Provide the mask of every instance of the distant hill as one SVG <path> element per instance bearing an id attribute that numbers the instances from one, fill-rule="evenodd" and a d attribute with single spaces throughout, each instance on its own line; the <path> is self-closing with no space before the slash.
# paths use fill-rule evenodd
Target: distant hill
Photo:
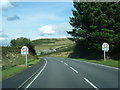
<path id="1" fill-rule="evenodd" d="M 69 46 L 74 44 L 75 43 L 70 40 L 66 38 L 48 38 L 46 39 L 39 39 L 31 41 L 33 42 L 35 46 L 35 50 L 39 52 L 39 51 L 44 50 L 57 49 L 63 47 Z"/>

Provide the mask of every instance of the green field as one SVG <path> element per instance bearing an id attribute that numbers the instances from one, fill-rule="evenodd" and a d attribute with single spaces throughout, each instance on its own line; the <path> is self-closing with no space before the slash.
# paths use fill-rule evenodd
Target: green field
<path id="1" fill-rule="evenodd" d="M 68 46 L 72 44 L 73 44 L 75 43 L 70 40 L 66 38 L 50 38 L 48 39 L 42 39 L 34 40 L 33 42 L 35 46 L 35 50 L 38 51 L 49 49 L 56 49 L 64 46 Z"/>

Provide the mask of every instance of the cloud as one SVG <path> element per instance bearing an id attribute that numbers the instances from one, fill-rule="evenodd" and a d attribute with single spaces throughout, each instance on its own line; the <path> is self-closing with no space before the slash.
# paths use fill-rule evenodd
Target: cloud
<path id="1" fill-rule="evenodd" d="M 9 46 L 10 44 L 10 40 L 7 38 L 1 38 L 0 36 L 0 46 Z"/>
<path id="2" fill-rule="evenodd" d="M 7 17 L 7 19 L 8 21 L 12 21 L 20 19 L 19 17 L 15 15 L 16 16 Z"/>
<path id="3" fill-rule="evenodd" d="M 4 34 L 3 35 L 3 31 L 0 31 L 0 46 L 8 46 L 10 43 L 10 39 L 8 35 Z"/>
<path id="4" fill-rule="evenodd" d="M 10 9 L 11 8 L 20 6 L 19 5 L 19 4 L 16 2 L 20 0 L 15 0 L 15 2 L 10 1 L 12 2 L 9 1 L 11 0 L 1 0 L 0 5 L 0 10 L 1 10 L 5 11 Z"/>
<path id="5" fill-rule="evenodd" d="M 60 23 L 62 24 L 57 24 L 47 25 L 43 26 L 38 29 L 40 33 L 40 35 L 39 33 L 40 37 L 45 37 L 54 38 L 58 38 L 69 37 L 69 34 L 67 34 L 67 31 L 72 30 L 72 28 L 69 23 Z"/>
<path id="6" fill-rule="evenodd" d="M 0 37 L 0 41 L 3 40 L 7 39 L 6 38 Z"/>
<path id="7" fill-rule="evenodd" d="M 41 26 L 38 30 L 42 33 L 41 34 L 45 35 L 43 34 L 49 34 L 47 35 L 51 34 L 55 34 L 55 32 L 53 28 L 54 27 L 50 25 L 46 25 L 42 27 Z"/>
<path id="8" fill-rule="evenodd" d="M 15 7 L 7 0 L 1 0 L 0 7 L 1 10 L 8 10 L 10 8 Z"/>
<path id="9" fill-rule="evenodd" d="M 40 39 L 49 38 L 49 37 L 38 36 L 40 37 L 36 37 L 35 39 L 32 40 Z"/>

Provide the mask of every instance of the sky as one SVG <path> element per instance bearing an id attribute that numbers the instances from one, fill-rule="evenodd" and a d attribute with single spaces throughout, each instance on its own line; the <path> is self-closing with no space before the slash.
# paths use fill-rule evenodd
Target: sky
<path id="1" fill-rule="evenodd" d="M 73 3 L 71 2 L 9 2 L 8 0 L 4 0 L 4 2 L 0 3 L 0 17 L 1 15 L 0 22 L 0 46 L 3 45 L 9 45 L 10 40 L 15 39 L 20 37 L 24 37 L 28 38 L 32 40 L 34 40 L 42 38 L 63 38 L 70 37 L 70 35 L 65 31 L 69 31 L 72 30 L 72 26 L 69 23 L 69 17 L 73 16 L 72 15 Z"/>

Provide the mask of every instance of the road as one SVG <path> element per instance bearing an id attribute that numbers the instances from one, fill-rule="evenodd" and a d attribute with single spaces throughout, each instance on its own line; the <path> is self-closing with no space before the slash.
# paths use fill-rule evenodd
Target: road
<path id="1" fill-rule="evenodd" d="M 44 57 L 46 58 L 42 58 L 41 63 L 40 62 L 36 65 L 28 70 L 23 72 L 15 76 L 3 81 L 3 88 L 17 88 L 18 90 L 21 88 L 25 88 L 25 90 L 29 89 L 30 88 L 82 88 L 80 89 L 86 88 L 95 90 L 99 90 L 108 88 L 112 90 L 118 90 L 118 69 L 116 68 L 109 67 L 96 64 L 86 62 L 82 61 L 77 61 L 77 60 L 61 58 L 49 57 Z M 17 83 L 16 85 L 13 83 Z M 17 82 L 18 80 L 19 82 L 19 83 Z M 22 79 L 17 79 L 20 78 Z M 13 86 L 11 85 L 14 84 Z M 31 70 L 32 68 L 33 70 Z M 19 77 L 17 76 L 19 75 Z M 25 77 L 26 75 L 26 79 Z M 31 71 L 31 74 L 30 72 Z M 34 71 L 34 74 L 33 72 Z"/>

